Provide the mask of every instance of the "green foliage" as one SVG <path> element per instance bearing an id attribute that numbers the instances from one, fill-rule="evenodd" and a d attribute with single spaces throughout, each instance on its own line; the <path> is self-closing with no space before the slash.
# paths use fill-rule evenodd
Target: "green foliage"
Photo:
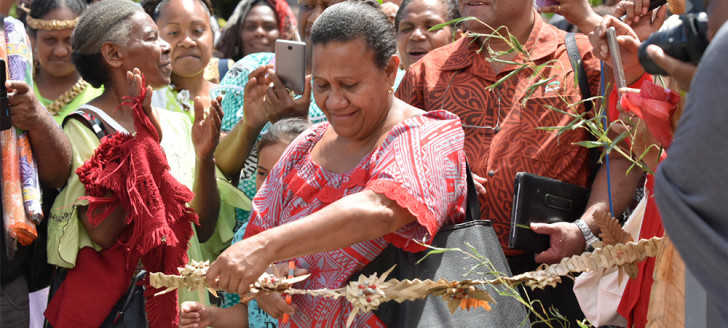
<path id="1" fill-rule="evenodd" d="M 574 143 L 587 148 L 602 148 L 600 162 L 607 156 L 614 152 L 628 159 L 632 164 L 627 173 L 634 167 L 638 167 L 643 170 L 652 173 L 650 169 L 642 161 L 650 149 L 660 148 L 656 145 L 651 145 L 637 157 L 630 146 L 626 148 L 624 140 L 634 140 L 635 134 L 635 128 L 630 128 L 615 137 L 611 137 L 609 132 L 620 126 L 632 126 L 627 122 L 616 120 L 606 126 L 603 125 L 605 114 L 605 103 L 600 95 L 574 103 L 569 102 L 562 93 L 557 95 L 564 104 L 563 109 L 547 105 L 548 108 L 573 118 L 569 123 L 563 126 L 539 127 L 542 131 L 560 134 L 577 129 L 584 129 L 591 135 L 592 139 Z M 553 68 L 554 60 L 539 64 L 532 60 L 530 54 L 515 36 L 510 33 L 506 27 L 493 28 L 474 17 L 463 17 L 452 21 L 434 26 L 431 30 L 439 29 L 451 24 L 474 20 L 487 27 L 494 32 L 485 34 L 469 32 L 466 36 L 472 38 L 474 43 L 481 39 L 482 44 L 480 52 L 492 37 L 508 44 L 508 50 L 498 51 L 488 48 L 488 60 L 493 63 L 518 66 L 513 70 L 485 89 L 487 90 L 497 88 L 510 79 L 524 71 L 530 72 L 529 79 L 533 81 L 527 89 L 522 101 L 524 106 L 535 91 L 551 82 L 554 77 L 544 75 L 547 68 Z M 578 113 L 578 106 L 587 102 L 592 102 L 595 113 Z M 523 61 L 508 60 L 500 58 L 515 52 L 522 57 Z M 574 77 L 576 86 L 581 77 L 575 72 Z M 601 4 L 600 0 L 591 0 L 592 5 Z"/>

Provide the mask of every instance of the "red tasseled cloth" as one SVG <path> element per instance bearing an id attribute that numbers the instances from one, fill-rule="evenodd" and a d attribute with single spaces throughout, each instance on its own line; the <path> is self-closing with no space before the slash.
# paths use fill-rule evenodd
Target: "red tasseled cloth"
<path id="1" fill-rule="evenodd" d="M 648 129 L 661 145 L 668 148 L 671 143 L 673 134 L 670 122 L 680 100 L 679 94 L 674 91 L 660 87 L 646 79 L 641 86 L 640 93 L 624 93 L 621 99 L 622 105 L 626 111 L 632 112 L 645 121 Z M 649 258 L 642 262 L 638 263 L 639 273 L 636 279 L 629 280 L 625 289 L 617 312 L 628 320 L 628 327 L 644 327 L 647 323 L 647 317 L 652 286 L 654 281 L 653 276 L 656 262 L 654 258 Z M 662 237 L 664 233 L 661 217 L 654 198 L 654 176 L 648 173 L 646 185 L 648 199 L 640 231 L 640 239 L 648 239 L 654 237 Z M 661 157 L 660 162 L 667 157 L 664 152 Z"/>
<path id="2" fill-rule="evenodd" d="M 82 249 L 79 253 L 75 269 L 69 270 L 65 280 L 49 304 L 45 315 L 55 328 L 74 327 L 99 327 L 130 283 L 134 269 L 140 258 L 147 271 L 177 274 L 177 268 L 186 265 L 188 242 L 194 232 L 189 222 L 198 223 L 197 214 L 186 205 L 192 200 L 194 194 L 170 174 L 166 158 L 159 143 L 160 139 L 156 129 L 144 112 L 141 105 L 146 91 L 144 87 L 139 97 L 123 104 L 132 106 L 136 136 L 120 133 L 105 139 L 88 161 L 76 171 L 87 192 L 89 222 L 93 225 L 100 224 L 118 205 L 128 211 L 124 221 L 128 226 L 120 236 L 115 246 L 97 253 L 90 249 Z M 150 327 L 178 327 L 177 291 L 156 297 L 152 295 L 162 290 L 152 288 L 147 282 L 145 294 L 147 316 Z"/>

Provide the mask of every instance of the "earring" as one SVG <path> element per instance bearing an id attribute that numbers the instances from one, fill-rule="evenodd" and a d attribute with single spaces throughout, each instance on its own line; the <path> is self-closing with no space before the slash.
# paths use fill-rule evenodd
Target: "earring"
<path id="1" fill-rule="evenodd" d="M 387 91 L 388 94 L 393 94 L 395 90 L 393 85 L 392 87 L 390 87 Z"/>

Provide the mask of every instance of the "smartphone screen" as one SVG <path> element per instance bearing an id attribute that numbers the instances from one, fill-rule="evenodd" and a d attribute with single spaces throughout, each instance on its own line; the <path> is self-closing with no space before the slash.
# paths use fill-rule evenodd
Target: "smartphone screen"
<path id="1" fill-rule="evenodd" d="M 305 49 L 306 45 L 302 42 L 283 40 L 276 40 L 275 50 L 276 54 L 276 73 L 288 89 L 292 90 L 297 94 L 301 95 L 303 93 L 305 84 L 305 60 L 306 53 Z"/>

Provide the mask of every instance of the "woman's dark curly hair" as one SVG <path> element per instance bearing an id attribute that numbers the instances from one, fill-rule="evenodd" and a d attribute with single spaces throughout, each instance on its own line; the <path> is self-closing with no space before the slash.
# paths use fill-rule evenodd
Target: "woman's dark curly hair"
<path id="1" fill-rule="evenodd" d="M 380 68 L 384 68 L 397 49 L 396 34 L 387 16 L 381 11 L 378 3 L 372 0 L 350 0 L 330 6 L 317 18 L 312 27 L 311 40 L 313 46 L 320 44 L 326 45 L 330 42 L 347 42 L 359 38 L 365 41 L 368 49 L 374 52 L 374 61 Z"/>

